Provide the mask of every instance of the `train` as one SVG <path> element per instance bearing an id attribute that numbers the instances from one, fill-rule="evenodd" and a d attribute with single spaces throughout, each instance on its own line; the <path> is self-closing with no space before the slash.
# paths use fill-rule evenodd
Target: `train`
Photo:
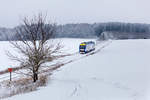
<path id="1" fill-rule="evenodd" d="M 87 41 L 89 42 L 84 42 L 80 43 L 79 48 L 79 53 L 81 54 L 85 54 L 95 50 L 95 42 L 91 41 Z"/>

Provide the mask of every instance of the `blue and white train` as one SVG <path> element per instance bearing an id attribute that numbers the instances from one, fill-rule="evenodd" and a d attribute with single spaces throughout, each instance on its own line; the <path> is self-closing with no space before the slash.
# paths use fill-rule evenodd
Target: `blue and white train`
<path id="1" fill-rule="evenodd" d="M 95 50 L 95 42 L 91 41 L 87 42 L 82 42 L 79 47 L 79 53 L 84 54 L 92 51 Z"/>

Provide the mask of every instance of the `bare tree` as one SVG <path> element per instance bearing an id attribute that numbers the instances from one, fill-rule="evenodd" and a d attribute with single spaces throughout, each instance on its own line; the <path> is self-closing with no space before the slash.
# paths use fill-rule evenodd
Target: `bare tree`
<path id="1" fill-rule="evenodd" d="M 53 55 L 59 52 L 62 47 L 59 43 L 50 44 L 48 41 L 49 39 L 53 39 L 55 34 L 55 24 L 47 23 L 46 18 L 46 17 L 41 14 L 38 14 L 38 16 L 34 16 L 34 18 L 30 19 L 29 19 L 25 17 L 21 26 L 21 27 L 16 28 L 16 38 L 20 41 L 10 41 L 10 42 L 17 50 L 22 56 L 20 57 L 16 56 L 11 53 L 8 54 L 11 59 L 20 62 L 20 65 L 30 70 L 31 75 L 33 79 L 33 82 L 36 82 L 38 79 L 39 68 L 44 64 L 53 60 L 57 57 Z"/>

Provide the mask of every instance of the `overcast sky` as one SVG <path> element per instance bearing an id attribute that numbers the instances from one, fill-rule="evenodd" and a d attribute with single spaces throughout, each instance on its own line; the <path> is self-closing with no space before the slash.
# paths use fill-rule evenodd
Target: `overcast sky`
<path id="1" fill-rule="evenodd" d="M 75 23 L 84 23 L 105 22 L 112 22 L 117 21 L 117 22 L 146 23 L 150 23 L 150 0 L 0 0 L 0 27 L 13 27 L 19 24 L 24 16 L 31 16 L 38 13 L 39 12 L 47 13 L 48 19 L 58 24 Z"/>

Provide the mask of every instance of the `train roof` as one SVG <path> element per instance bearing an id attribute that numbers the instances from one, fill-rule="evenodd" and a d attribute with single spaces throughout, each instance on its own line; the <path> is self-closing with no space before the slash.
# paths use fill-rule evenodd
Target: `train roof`
<path id="1" fill-rule="evenodd" d="M 92 43 L 95 44 L 95 42 L 91 41 L 87 41 L 89 42 L 82 42 L 81 44 L 83 45 L 84 43 L 84 45 Z"/>

